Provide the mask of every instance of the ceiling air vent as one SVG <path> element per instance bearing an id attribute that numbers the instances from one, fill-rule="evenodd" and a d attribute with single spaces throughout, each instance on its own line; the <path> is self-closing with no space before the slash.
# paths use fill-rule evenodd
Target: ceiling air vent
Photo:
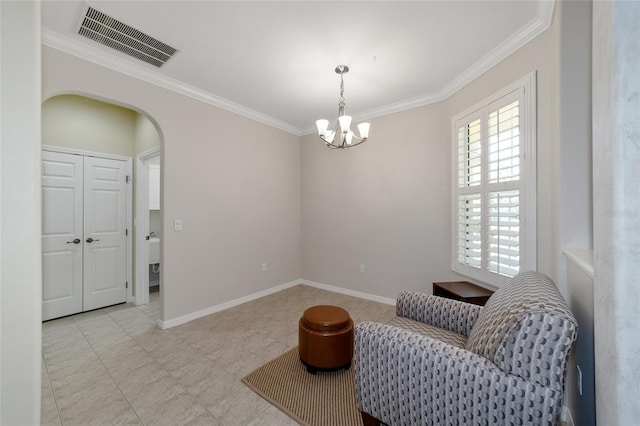
<path id="1" fill-rule="evenodd" d="M 83 36 L 157 67 L 162 67 L 178 50 L 113 18 L 89 6 L 77 33 Z"/>

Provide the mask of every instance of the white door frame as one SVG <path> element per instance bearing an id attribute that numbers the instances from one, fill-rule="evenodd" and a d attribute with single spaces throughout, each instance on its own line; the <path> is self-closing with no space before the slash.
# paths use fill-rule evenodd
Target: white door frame
<path id="1" fill-rule="evenodd" d="M 131 182 L 132 170 L 132 158 L 130 157 L 78 149 L 60 147 L 48 145 L 42 145 L 41 149 L 45 151 L 81 155 L 109 159 L 125 161 L 126 163 L 127 176 L 129 176 L 129 182 L 126 195 L 127 201 L 126 225 L 127 229 L 126 241 L 127 259 L 126 263 L 127 295 L 127 302 L 134 302 L 133 293 L 133 234 L 133 190 Z"/>
<path id="2" fill-rule="evenodd" d="M 136 290 L 135 305 L 149 304 L 149 276 L 148 272 L 149 260 L 149 254 L 146 236 L 149 235 L 149 203 L 148 160 L 154 157 L 159 156 L 161 151 L 159 146 L 138 154 L 136 158 L 136 177 L 135 181 L 136 189 L 136 216 L 135 220 L 136 260 Z M 160 243 L 161 254 L 163 241 L 161 238 Z"/>

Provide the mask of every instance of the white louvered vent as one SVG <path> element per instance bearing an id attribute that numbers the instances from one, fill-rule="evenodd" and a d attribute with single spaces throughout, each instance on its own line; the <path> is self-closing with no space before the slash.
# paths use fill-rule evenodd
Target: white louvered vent
<path id="1" fill-rule="evenodd" d="M 97 10 L 89 6 L 79 28 L 78 34 L 128 55 L 157 67 L 162 67 L 177 51 L 176 49 Z"/>

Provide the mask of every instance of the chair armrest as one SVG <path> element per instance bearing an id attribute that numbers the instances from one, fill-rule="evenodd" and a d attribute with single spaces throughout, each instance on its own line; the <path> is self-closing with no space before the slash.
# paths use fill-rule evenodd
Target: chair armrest
<path id="1" fill-rule="evenodd" d="M 468 337 L 482 309 L 482 306 L 426 294 L 414 292 L 402 292 L 397 296 L 396 311 L 397 315 L 445 329 Z"/>
<path id="2" fill-rule="evenodd" d="M 385 324 L 363 322 L 356 326 L 356 356 L 355 360 L 357 401 L 359 409 L 388 425 L 405 424 L 437 425 L 442 424 L 533 424 L 556 425 L 559 419 L 563 394 L 561 390 L 545 387 L 504 372 L 491 362 L 474 353 L 407 330 Z"/>

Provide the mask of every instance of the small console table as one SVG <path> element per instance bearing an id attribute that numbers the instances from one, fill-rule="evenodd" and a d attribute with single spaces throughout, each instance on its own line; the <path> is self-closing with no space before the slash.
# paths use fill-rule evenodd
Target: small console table
<path id="1" fill-rule="evenodd" d="M 433 295 L 461 301 L 483 306 L 494 292 L 492 291 L 466 281 L 457 281 L 453 282 L 433 282 Z"/>

